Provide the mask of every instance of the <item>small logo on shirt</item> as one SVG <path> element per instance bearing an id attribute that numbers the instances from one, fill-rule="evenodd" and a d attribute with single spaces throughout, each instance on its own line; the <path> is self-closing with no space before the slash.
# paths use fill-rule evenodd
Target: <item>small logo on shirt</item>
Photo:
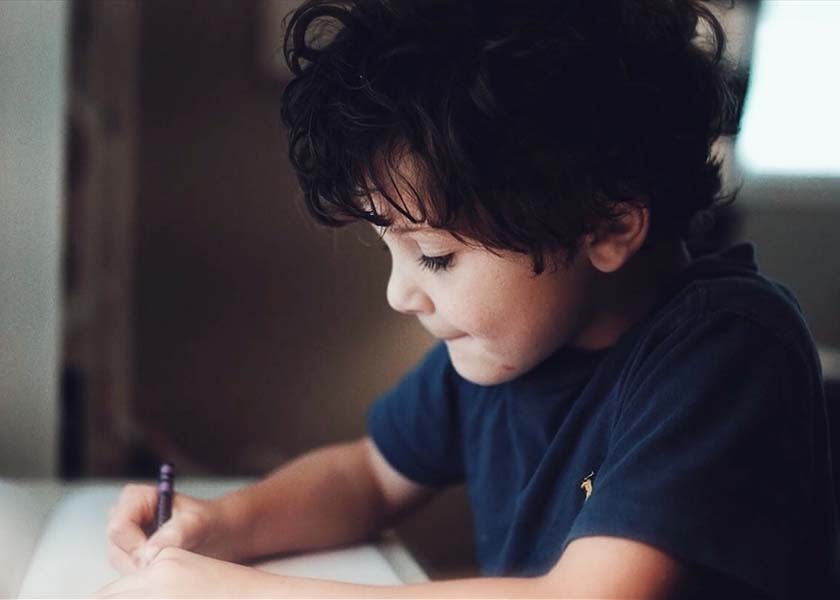
<path id="1" fill-rule="evenodd" d="M 585 494 L 584 502 L 589 498 L 593 490 L 593 484 L 592 480 L 595 474 L 593 470 L 590 474 L 585 477 L 579 487 L 584 490 Z"/>

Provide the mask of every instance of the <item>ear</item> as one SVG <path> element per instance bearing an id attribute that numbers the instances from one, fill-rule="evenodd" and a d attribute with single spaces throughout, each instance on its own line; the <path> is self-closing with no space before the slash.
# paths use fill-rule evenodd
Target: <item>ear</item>
<path id="1" fill-rule="evenodd" d="M 604 273 L 608 273 L 616 271 L 626 264 L 641 247 L 647 238 L 650 225 L 650 212 L 647 206 L 634 203 L 623 203 L 618 207 L 620 216 L 615 220 L 606 221 L 593 233 L 586 236 L 585 247 L 591 263 L 596 268 Z"/>

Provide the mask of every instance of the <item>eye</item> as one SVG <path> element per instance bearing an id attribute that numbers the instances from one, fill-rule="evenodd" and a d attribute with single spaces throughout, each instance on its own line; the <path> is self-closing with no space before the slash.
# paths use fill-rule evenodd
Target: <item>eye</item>
<path id="1" fill-rule="evenodd" d="M 440 256 L 431 256 L 421 255 L 418 259 L 418 261 L 422 267 L 434 272 L 448 269 L 451 265 L 454 256 L 454 252 L 449 254 Z"/>

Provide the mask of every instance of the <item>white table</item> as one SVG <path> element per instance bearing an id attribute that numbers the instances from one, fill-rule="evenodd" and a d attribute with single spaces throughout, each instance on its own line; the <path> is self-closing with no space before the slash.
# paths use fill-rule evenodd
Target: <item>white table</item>
<path id="1" fill-rule="evenodd" d="M 119 576 L 107 561 L 105 531 L 108 509 L 116 500 L 124 482 L 94 480 L 69 484 L 56 481 L 0 479 L 0 597 L 42 598 L 47 597 L 86 597 Z M 395 585 L 428 581 L 424 572 L 393 534 L 388 533 L 375 543 L 266 561 L 253 566 L 276 573 L 366 584 Z M 213 479 L 186 479 L 178 481 L 178 490 L 197 497 L 212 498 L 241 486 L 245 480 Z"/>

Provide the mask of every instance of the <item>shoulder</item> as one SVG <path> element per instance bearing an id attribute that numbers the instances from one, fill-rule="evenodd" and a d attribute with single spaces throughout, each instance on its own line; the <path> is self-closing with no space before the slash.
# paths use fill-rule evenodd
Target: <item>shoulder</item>
<path id="1" fill-rule="evenodd" d="M 702 314 L 710 315 L 719 314 L 732 314 L 751 321 L 761 328 L 774 334 L 782 341 L 795 344 L 808 344 L 812 339 L 800 306 L 791 292 L 783 284 L 771 280 L 761 275 L 733 276 L 696 282 L 697 287 L 704 296 Z"/>
<path id="2" fill-rule="evenodd" d="M 683 336 L 690 331 L 707 327 L 713 322 L 726 321 L 746 335 L 768 336 L 783 345 L 799 347 L 803 351 L 813 347 L 813 339 L 796 298 L 785 286 L 758 273 L 745 273 L 741 272 L 712 277 L 699 277 L 691 281 L 677 293 L 652 317 L 645 333 L 660 338 L 679 332 Z"/>
<path id="3" fill-rule="evenodd" d="M 819 363 L 814 342 L 796 299 L 783 285 L 758 274 L 733 273 L 722 276 L 694 279 L 682 288 L 646 322 L 629 343 L 624 379 L 626 383 L 651 377 L 679 377 L 685 381 L 701 379 L 714 370 L 722 371 L 722 362 L 733 362 L 745 369 L 751 364 L 756 367 L 781 362 L 794 371 L 799 384 L 816 388 L 820 380 Z"/>

